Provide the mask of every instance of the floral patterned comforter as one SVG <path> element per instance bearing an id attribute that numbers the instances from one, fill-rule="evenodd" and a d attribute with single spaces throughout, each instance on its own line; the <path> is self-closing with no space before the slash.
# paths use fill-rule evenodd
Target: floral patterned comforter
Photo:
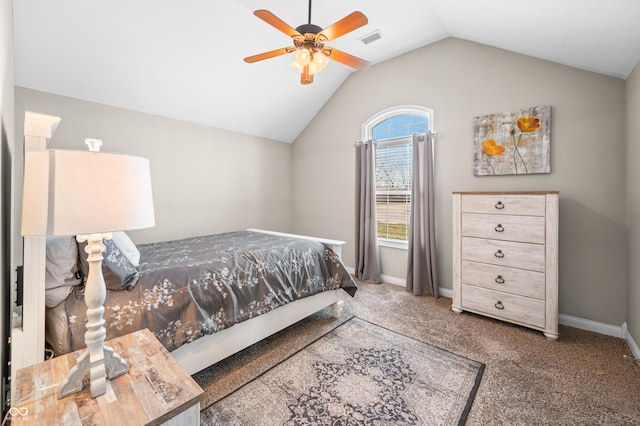
<path id="1" fill-rule="evenodd" d="M 342 288 L 353 296 L 357 288 L 355 283 L 337 255 L 320 243 L 302 239 L 284 237 L 249 231 L 234 232 L 138 246 L 141 255 L 139 280 L 132 290 L 107 291 L 104 316 L 108 340 L 140 329 L 149 328 L 166 348 L 171 351 L 206 334 L 210 334 L 265 313 L 290 302 L 324 291 Z M 78 286 L 65 302 L 72 351 L 84 347 L 86 315 L 82 286 Z"/>

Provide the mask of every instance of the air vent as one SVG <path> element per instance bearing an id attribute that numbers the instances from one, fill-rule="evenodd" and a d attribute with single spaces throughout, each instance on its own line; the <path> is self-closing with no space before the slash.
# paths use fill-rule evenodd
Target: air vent
<path id="1" fill-rule="evenodd" d="M 377 40 L 382 38 L 382 36 L 379 30 L 375 30 L 375 31 L 371 33 L 360 38 L 358 39 L 361 41 L 365 44 L 369 44 Z"/>

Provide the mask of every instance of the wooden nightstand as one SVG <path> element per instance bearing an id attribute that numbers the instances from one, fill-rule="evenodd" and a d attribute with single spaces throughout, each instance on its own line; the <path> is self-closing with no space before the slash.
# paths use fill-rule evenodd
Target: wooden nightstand
<path id="1" fill-rule="evenodd" d="M 83 350 L 59 357 L 19 370 L 16 378 L 16 395 L 12 395 L 12 406 L 28 408 L 28 415 L 24 417 L 12 417 L 12 424 L 62 425 L 66 426 L 79 425 L 200 425 L 200 401 L 204 392 L 150 332 L 146 329 L 108 341 L 106 345 L 112 347 L 129 365 L 129 372 L 107 382 L 107 393 L 96 398 L 91 398 L 89 387 L 58 400 L 58 388 Z"/>

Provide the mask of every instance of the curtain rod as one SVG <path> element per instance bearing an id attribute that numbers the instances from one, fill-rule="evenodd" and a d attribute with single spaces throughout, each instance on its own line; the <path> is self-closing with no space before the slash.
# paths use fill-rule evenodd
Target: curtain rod
<path id="1" fill-rule="evenodd" d="M 433 138 L 434 140 L 437 136 L 439 134 L 435 131 L 429 131 Z M 419 140 L 420 141 L 424 141 L 424 134 L 421 134 L 418 136 Z"/>
<path id="2" fill-rule="evenodd" d="M 360 140 L 355 142 L 353 146 L 356 147 L 363 144 L 372 143 L 374 144 L 378 141 L 371 139 L 367 139 L 369 140 Z M 438 136 L 438 132 L 434 131 L 429 131 L 429 132 L 432 136 L 434 139 Z M 422 133 L 419 137 L 419 138 L 423 142 L 424 138 Z"/>

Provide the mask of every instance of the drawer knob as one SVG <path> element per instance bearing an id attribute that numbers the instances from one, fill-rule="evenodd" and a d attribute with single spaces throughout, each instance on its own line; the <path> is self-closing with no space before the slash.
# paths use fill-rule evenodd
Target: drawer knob
<path id="1" fill-rule="evenodd" d="M 505 207 L 505 205 L 500 201 L 499 201 L 495 204 L 495 208 L 498 209 L 504 209 Z"/>
<path id="2" fill-rule="evenodd" d="M 496 302 L 494 306 L 498 309 L 501 310 L 505 309 L 504 308 L 504 306 L 500 300 Z"/>
<path id="3" fill-rule="evenodd" d="M 494 228 L 496 232 L 504 232 L 505 229 L 504 228 L 501 224 L 499 224 Z"/>
<path id="4" fill-rule="evenodd" d="M 495 278 L 495 282 L 499 284 L 504 284 L 505 282 L 504 278 L 500 275 L 499 275 Z"/>
<path id="5" fill-rule="evenodd" d="M 498 250 L 494 255 L 496 256 L 494 257 L 500 258 L 504 258 L 505 255 L 504 254 L 502 251 L 503 250 Z"/>

